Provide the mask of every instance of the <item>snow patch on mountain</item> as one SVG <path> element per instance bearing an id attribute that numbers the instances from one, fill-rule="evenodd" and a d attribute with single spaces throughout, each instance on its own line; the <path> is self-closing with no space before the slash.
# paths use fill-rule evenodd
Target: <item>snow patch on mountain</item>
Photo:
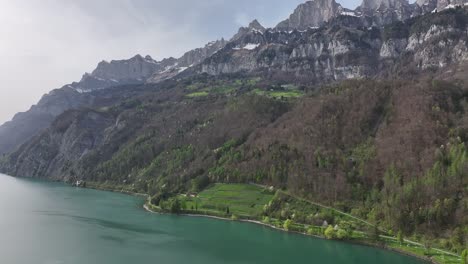
<path id="1" fill-rule="evenodd" d="M 259 44 L 249 43 L 247 44 L 242 47 L 236 47 L 232 49 L 234 50 L 253 50 L 259 47 L 261 45 Z"/>

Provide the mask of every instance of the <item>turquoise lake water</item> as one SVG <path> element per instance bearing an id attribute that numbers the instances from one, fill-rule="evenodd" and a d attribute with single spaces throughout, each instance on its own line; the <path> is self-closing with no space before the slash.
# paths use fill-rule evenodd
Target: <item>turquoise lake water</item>
<path id="1" fill-rule="evenodd" d="M 205 218 L 152 214 L 142 209 L 143 199 L 122 194 L 70 187 L 63 184 L 26 180 L 0 175 L 0 264 L 137 264 L 141 263 L 182 264 L 216 264 L 220 263 L 245 264 L 276 264 L 305 263 L 329 264 L 351 263 L 406 264 L 423 263 L 416 259 L 374 248 L 286 233 L 253 224 L 217 220 Z"/>

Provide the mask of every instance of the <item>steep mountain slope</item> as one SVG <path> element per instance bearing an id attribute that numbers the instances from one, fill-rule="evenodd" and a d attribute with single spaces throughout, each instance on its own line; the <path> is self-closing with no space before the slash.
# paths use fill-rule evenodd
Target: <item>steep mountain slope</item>
<path id="1" fill-rule="evenodd" d="M 0 126 L 0 155 L 11 152 L 18 146 L 24 143 L 36 133 L 48 127 L 53 120 L 66 109 L 75 108 L 89 103 L 89 98 L 86 96 L 82 96 L 72 88 L 55 90 L 43 97 L 38 104 L 32 107 L 28 112 L 16 114 L 12 120 Z"/>

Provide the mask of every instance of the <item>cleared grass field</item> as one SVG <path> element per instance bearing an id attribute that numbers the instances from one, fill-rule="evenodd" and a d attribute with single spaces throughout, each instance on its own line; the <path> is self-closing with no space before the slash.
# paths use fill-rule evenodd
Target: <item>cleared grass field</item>
<path id="1" fill-rule="evenodd" d="M 189 209 L 196 208 L 201 211 L 208 211 L 225 213 L 229 207 L 229 213 L 241 216 L 256 216 L 261 215 L 264 205 L 269 203 L 269 202 L 273 197 L 273 193 L 260 187 L 244 184 L 215 184 L 214 186 L 203 191 L 195 198 L 189 197 L 184 197 L 186 208 Z"/>
<path id="2" fill-rule="evenodd" d="M 253 92 L 259 95 L 277 99 L 286 98 L 298 98 L 303 96 L 305 94 L 301 91 L 295 90 L 273 91 L 266 91 L 258 89 L 255 89 Z"/>
<path id="3" fill-rule="evenodd" d="M 204 97 L 209 95 L 209 93 L 204 91 L 200 91 L 202 92 L 196 92 L 185 95 L 190 98 Z"/>

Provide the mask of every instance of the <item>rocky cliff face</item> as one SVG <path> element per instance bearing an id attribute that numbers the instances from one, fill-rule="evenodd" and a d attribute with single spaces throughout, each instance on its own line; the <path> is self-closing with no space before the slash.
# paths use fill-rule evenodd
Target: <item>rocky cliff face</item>
<path id="1" fill-rule="evenodd" d="M 16 168 L 18 175 L 30 176 L 35 175 L 48 175 L 48 178 L 64 180 L 61 168 L 65 168 L 75 161 L 80 159 L 94 148 L 102 144 L 105 139 L 105 128 L 108 128 L 113 122 L 112 116 L 103 114 L 99 112 L 89 111 L 84 112 L 76 111 L 70 111 L 65 113 L 46 130 L 41 134 L 22 146 L 17 152 L 17 156 L 13 155 L 15 159 L 22 160 L 29 160 Z M 68 175 L 65 180 L 70 179 L 74 175 Z M 22 151 L 27 149 L 24 153 Z"/>
<path id="2" fill-rule="evenodd" d="M 337 31 L 330 27 L 324 27 L 320 29 L 312 29 L 303 32 L 297 31 L 290 32 L 280 31 L 268 31 L 263 34 L 254 32 L 230 44 L 220 52 L 203 63 L 199 68 L 200 72 L 217 75 L 225 73 L 265 71 L 288 72 L 292 78 L 304 76 L 317 81 L 326 81 L 335 79 L 359 77 L 366 74 L 367 68 L 366 64 L 371 68 L 374 64 L 370 61 L 376 56 L 369 56 L 373 51 L 368 52 L 366 58 L 363 53 L 361 56 L 367 63 L 356 63 L 353 57 L 346 55 L 353 54 L 357 55 L 363 52 L 358 47 L 373 45 L 380 40 L 367 32 L 357 32 L 343 28 Z M 348 33 L 353 36 L 361 35 L 361 39 L 344 37 Z M 352 17 L 346 17 L 342 19 L 352 21 Z"/>
<path id="3" fill-rule="evenodd" d="M 140 93 L 139 87 L 134 85 L 130 87 L 125 87 L 115 88 L 110 91 L 101 89 L 85 93 L 81 93 L 69 86 L 54 90 L 43 96 L 37 104 L 31 107 L 28 111 L 16 114 L 12 120 L 0 126 L 0 156 L 4 154 L 9 153 L 15 150 L 24 143 L 50 126 L 53 121 L 61 114 L 71 109 L 94 108 L 98 109 L 108 107 L 129 97 L 136 93 Z"/>
<path id="4" fill-rule="evenodd" d="M 414 5 L 409 4 L 408 0 L 364 0 L 362 4 L 357 9 L 363 16 L 372 21 L 373 25 L 384 25 L 392 23 L 396 21 L 403 21 L 413 16 L 420 14 L 420 10 Z"/>
<path id="5" fill-rule="evenodd" d="M 407 0 L 363 0 L 362 4 L 354 10 L 345 9 L 334 0 L 312 0 L 298 6 L 288 19 L 278 24 L 275 29 L 285 31 L 298 30 L 303 31 L 315 27 L 319 27 L 325 23 L 339 16 L 353 16 L 361 18 L 364 23 L 368 26 L 381 26 L 390 24 L 396 21 L 404 21 L 410 18 L 432 12 L 435 10 L 441 11 L 448 8 L 453 8 L 457 6 L 464 6 L 468 0 L 420 0 L 411 5 Z"/>
<path id="6" fill-rule="evenodd" d="M 324 23 L 339 15 L 344 9 L 341 5 L 337 4 L 334 0 L 313 0 L 300 5 L 296 9 L 289 18 L 283 21 L 276 26 L 276 30 L 281 30 L 288 31 L 296 29 L 299 30 L 306 30 L 312 27 L 319 27 Z"/>
<path id="7" fill-rule="evenodd" d="M 289 32 L 269 30 L 263 33 L 259 32 L 252 32 L 229 44 L 221 51 L 208 59 L 197 68 L 198 72 L 216 75 L 228 73 L 245 72 L 287 72 L 291 78 L 305 79 L 316 82 L 338 81 L 343 79 L 373 77 L 381 74 L 385 71 L 387 64 L 399 64 L 403 67 L 413 66 L 419 69 L 425 69 L 433 67 L 442 67 L 448 64 L 467 60 L 467 22 L 462 18 L 468 16 L 468 10 L 450 10 L 422 17 L 403 23 L 396 23 L 383 28 L 367 28 L 365 23 L 360 18 L 351 16 L 340 16 L 320 28 Z M 415 66 L 408 61 L 417 62 Z"/>
<path id="8" fill-rule="evenodd" d="M 195 49 L 186 53 L 180 58 L 177 61 L 177 66 L 180 67 L 191 67 L 201 62 L 224 47 L 226 45 L 227 41 L 223 39 L 219 40 L 217 40 L 209 43 L 204 46 L 206 47 Z"/>

